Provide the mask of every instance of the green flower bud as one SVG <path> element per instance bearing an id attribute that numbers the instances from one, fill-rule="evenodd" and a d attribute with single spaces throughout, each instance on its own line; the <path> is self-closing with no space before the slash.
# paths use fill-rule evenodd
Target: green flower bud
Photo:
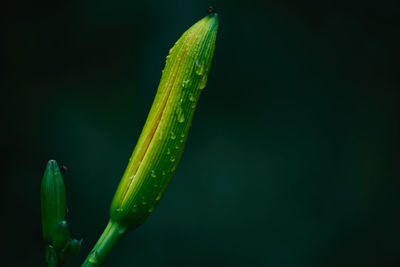
<path id="1" fill-rule="evenodd" d="M 216 14 L 210 14 L 196 23 L 183 34 L 170 51 L 162 75 L 156 96 L 143 129 L 115 195 L 110 209 L 111 220 L 128 229 L 134 228 L 143 222 L 152 211 L 160 199 L 174 172 L 182 154 L 197 102 L 202 90 L 206 85 L 213 56 L 218 25 L 218 19 Z"/>
<path id="2" fill-rule="evenodd" d="M 68 251 L 67 251 L 70 257 L 76 255 L 80 252 L 82 244 L 82 240 L 72 239 L 71 239 L 69 243 Z"/>
<path id="3" fill-rule="evenodd" d="M 53 234 L 53 244 L 55 248 L 55 249 L 59 250 L 65 247 L 69 241 L 70 237 L 70 233 L 67 221 L 60 221 L 57 226 L 56 229 Z"/>
<path id="4" fill-rule="evenodd" d="M 42 222 L 43 239 L 49 243 L 53 243 L 56 233 L 57 226 L 59 222 L 65 220 L 66 210 L 66 199 L 65 186 L 61 175 L 60 170 L 55 160 L 50 160 L 47 164 L 42 180 L 41 187 L 41 200 Z"/>
<path id="5" fill-rule="evenodd" d="M 64 262 L 72 257 L 76 255 L 80 252 L 82 244 L 82 240 L 72 239 L 68 240 L 65 246 L 60 250 L 59 251 L 58 250 L 60 259 Z"/>

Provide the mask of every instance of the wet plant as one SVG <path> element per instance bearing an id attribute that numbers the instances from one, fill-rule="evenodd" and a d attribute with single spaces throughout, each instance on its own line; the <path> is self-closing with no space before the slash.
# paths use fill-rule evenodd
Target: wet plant
<path id="1" fill-rule="evenodd" d="M 213 57 L 218 26 L 218 18 L 213 9 L 209 8 L 209 14 L 191 27 L 182 35 L 169 52 L 156 95 L 144 127 L 114 196 L 110 209 L 110 218 L 107 226 L 82 266 L 98 266 L 102 264 L 112 249 L 123 235 L 141 225 L 152 212 L 160 200 L 176 169 L 184 148 L 188 135 L 192 120 L 201 91 L 205 88 Z M 42 211 L 43 237 L 47 244 L 46 257 L 49 266 L 60 266 L 70 257 L 79 252 L 81 242 L 71 238 L 65 218 L 66 203 L 65 196 L 65 189 L 60 170 L 56 162 L 52 160 L 48 164 L 43 178 L 41 195 Z"/>

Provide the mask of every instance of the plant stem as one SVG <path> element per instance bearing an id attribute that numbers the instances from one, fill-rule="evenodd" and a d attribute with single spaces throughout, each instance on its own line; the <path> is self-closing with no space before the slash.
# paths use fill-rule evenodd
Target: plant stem
<path id="1" fill-rule="evenodd" d="M 82 265 L 82 267 L 95 266 L 101 266 L 101 265 L 112 249 L 126 231 L 126 228 L 122 227 L 117 223 L 110 220 L 108 224 L 103 233 L 92 250 L 89 254 L 85 261 Z"/>

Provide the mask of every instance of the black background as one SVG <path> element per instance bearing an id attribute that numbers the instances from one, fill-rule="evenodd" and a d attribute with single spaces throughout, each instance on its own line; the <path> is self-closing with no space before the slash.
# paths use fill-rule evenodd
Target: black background
<path id="1" fill-rule="evenodd" d="M 399 113 L 399 65 L 400 5 L 395 1 L 240 1 L 236 0 L 206 1 L 15 1 L 1 4 L 1 56 L 5 67 L 1 76 L 1 172 L 2 266 L 45 266 L 40 219 L 40 181 L 47 160 L 54 159 L 70 168 L 65 177 L 69 211 L 68 219 L 74 237 L 84 239 L 83 252 L 66 265 L 79 267 L 106 225 L 110 202 L 142 128 L 155 93 L 168 50 L 186 29 L 204 16 L 209 5 L 214 5 L 219 14 L 220 24 L 213 65 L 208 84 L 200 99 L 184 155 L 164 198 L 143 226 L 125 236 L 106 261 L 105 266 L 344 266 L 400 266 Z"/>

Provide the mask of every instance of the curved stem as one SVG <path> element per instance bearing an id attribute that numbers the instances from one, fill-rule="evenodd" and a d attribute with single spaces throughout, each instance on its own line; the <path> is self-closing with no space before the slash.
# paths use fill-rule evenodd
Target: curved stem
<path id="1" fill-rule="evenodd" d="M 122 227 L 117 223 L 110 220 L 108 224 L 103 233 L 92 250 L 89 254 L 85 261 L 82 265 L 82 267 L 97 266 L 101 266 L 101 265 L 112 249 L 126 231 L 126 228 Z"/>

